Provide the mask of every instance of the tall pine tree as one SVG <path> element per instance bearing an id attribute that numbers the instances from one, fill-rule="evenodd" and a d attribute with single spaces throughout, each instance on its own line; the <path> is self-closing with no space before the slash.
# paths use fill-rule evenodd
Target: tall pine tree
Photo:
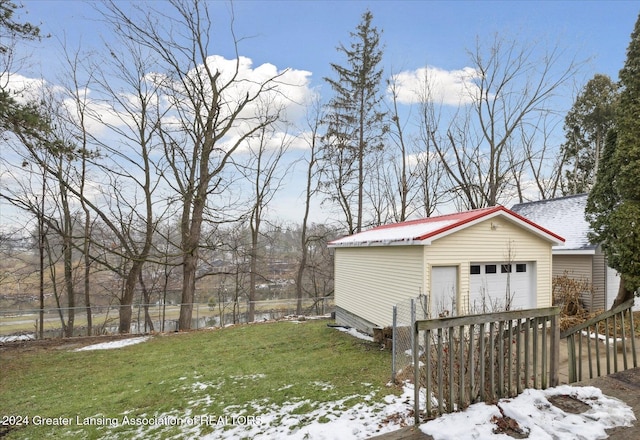
<path id="1" fill-rule="evenodd" d="M 576 99 L 572 107 L 565 118 L 564 128 L 566 140 L 561 148 L 563 154 L 567 159 L 563 187 L 563 194 L 576 194 L 588 192 L 594 183 L 601 158 L 607 132 L 613 127 L 615 119 L 615 109 L 617 102 L 617 85 L 606 75 L 596 74 L 585 86 Z"/>
<path id="2" fill-rule="evenodd" d="M 369 10 L 362 15 L 362 21 L 351 35 L 352 40 L 349 47 L 339 45 L 338 50 L 346 56 L 346 65 L 330 64 L 336 75 L 335 79 L 325 78 L 333 90 L 335 95 L 329 102 L 326 115 L 327 132 L 323 138 L 324 174 L 324 188 L 330 195 L 330 199 L 339 205 L 345 217 L 345 222 L 349 233 L 359 232 L 363 225 L 365 175 L 367 170 L 367 155 L 383 148 L 383 138 L 387 128 L 385 124 L 385 113 L 381 111 L 383 70 L 380 66 L 383 54 L 380 42 L 380 31 L 372 25 L 373 16 Z"/>
<path id="3" fill-rule="evenodd" d="M 640 103 L 640 16 L 635 25 L 627 51 L 627 58 L 624 66 L 620 72 L 620 92 L 619 103 L 616 109 L 616 136 L 612 135 L 608 137 L 604 155 L 594 188 L 589 197 L 586 215 L 594 232 L 593 239 L 601 243 L 609 261 L 609 265 L 620 273 L 621 279 L 620 291 L 614 303 L 614 307 L 632 297 L 634 292 L 640 287 L 640 186 L 637 181 L 640 174 Z"/>

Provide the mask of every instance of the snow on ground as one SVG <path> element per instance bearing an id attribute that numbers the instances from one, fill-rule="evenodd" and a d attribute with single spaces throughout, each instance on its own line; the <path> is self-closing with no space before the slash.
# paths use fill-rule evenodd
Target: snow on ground
<path id="1" fill-rule="evenodd" d="M 303 400 L 276 405 L 265 399 L 227 408 L 222 415 L 201 414 L 202 408 L 215 400 L 215 386 L 211 386 L 210 396 L 189 402 L 190 407 L 175 410 L 169 413 L 138 416 L 154 422 L 141 425 L 126 433 L 127 438 L 147 439 L 153 430 L 153 436 L 162 437 L 163 429 L 170 426 L 180 426 L 180 433 L 172 438 L 197 438 L 205 440 L 220 440 L 244 438 L 267 440 L 276 439 L 309 440 L 357 440 L 394 431 L 413 422 L 413 386 L 407 383 L 400 396 L 390 395 L 374 402 L 375 390 L 365 396 L 350 396 L 337 401 L 320 403 Z M 493 432 L 496 428 L 495 419 L 505 415 L 515 420 L 528 434 L 528 440 L 593 440 L 607 438 L 605 430 L 618 426 L 630 426 L 635 419 L 632 409 L 623 402 L 603 395 L 600 389 L 592 387 L 576 387 L 565 385 L 545 390 L 528 389 L 516 398 L 502 399 L 495 405 L 480 403 L 471 406 L 462 412 L 447 414 L 421 425 L 421 430 L 439 440 L 509 440 L 513 438 L 505 434 Z M 549 398 L 563 395 L 571 396 L 592 407 L 582 414 L 568 413 L 550 403 Z M 122 430 L 110 432 L 110 427 L 105 427 L 102 438 L 117 438 L 123 434 Z M 360 403 L 349 403 L 354 398 Z"/>
<path id="2" fill-rule="evenodd" d="M 341 327 L 333 327 L 338 330 L 349 334 L 357 338 L 365 340 L 371 342 L 373 342 L 373 337 L 372 337 L 361 332 L 353 328 Z"/>
<path id="3" fill-rule="evenodd" d="M 602 334 L 597 334 L 592 332 L 588 332 L 583 330 L 582 332 L 581 330 L 581 335 L 588 337 L 591 339 L 596 339 L 606 344 L 608 339 L 608 343 L 612 346 L 617 343 L 621 345 L 624 341 L 624 339 L 622 338 L 608 338 L 606 335 Z"/>
<path id="4" fill-rule="evenodd" d="M 152 423 L 138 424 L 134 432 L 130 431 L 126 432 L 126 437 L 132 439 L 149 439 L 152 429 L 154 438 L 164 438 L 163 429 L 173 426 L 180 426 L 180 434 L 171 438 L 218 440 L 246 438 L 262 440 L 282 439 L 301 440 L 305 439 L 318 440 L 357 440 L 397 430 L 402 426 L 412 423 L 410 417 L 412 406 L 412 388 L 406 387 L 402 395 L 389 395 L 378 401 L 372 400 L 377 393 L 374 389 L 366 396 L 359 395 L 349 396 L 336 401 L 320 403 L 307 400 L 299 400 L 277 405 L 265 399 L 225 408 L 223 414 L 208 414 L 199 409 L 212 403 L 215 398 L 215 386 L 211 386 L 211 394 L 205 398 L 188 402 L 192 406 L 168 413 L 137 416 L 137 419 Z M 118 426 L 106 426 L 100 437 L 106 439 L 117 439 L 123 436 L 121 417 L 119 431 L 109 431 Z"/>
<path id="5" fill-rule="evenodd" d="M 114 341 L 102 343 L 95 344 L 76 349 L 73 351 L 105 350 L 110 349 L 114 349 L 136 344 L 144 342 L 150 339 L 149 335 L 148 336 L 140 337 L 125 339 Z"/>
<path id="6" fill-rule="evenodd" d="M 480 403 L 472 405 L 463 412 L 447 414 L 421 425 L 419 429 L 439 440 L 482 439 L 511 439 L 506 434 L 494 433 L 497 425 L 491 422 L 495 418 L 501 418 L 503 414 L 516 421 L 519 427 L 528 434 L 528 440 L 593 440 L 607 438 L 605 430 L 618 426 L 631 426 L 635 418 L 632 409 L 622 401 L 603 395 L 600 389 L 593 387 L 576 387 L 565 385 L 545 390 L 526 389 L 521 395 L 511 399 L 502 399 L 495 405 Z M 569 395 L 592 407 L 585 412 L 580 414 L 568 413 L 550 403 L 548 398 L 560 395 Z"/>
<path id="7" fill-rule="evenodd" d="M 298 408 L 312 403 L 306 400 L 287 404 L 280 407 L 270 406 L 262 409 L 267 410 L 259 416 L 259 423 L 242 425 L 237 425 L 225 431 L 215 432 L 201 438 L 208 440 L 245 438 L 260 439 L 312 439 L 316 440 L 351 439 L 361 439 L 396 430 L 401 426 L 392 422 L 400 415 L 403 422 L 408 422 L 411 400 L 408 391 L 400 396 L 389 395 L 379 402 L 374 402 L 370 399 L 375 393 L 370 394 L 368 403 L 359 403 L 349 408 L 348 401 L 361 396 L 352 396 L 336 401 L 319 404 L 312 411 L 301 414 L 295 414 Z M 261 412 L 254 406 L 257 414 Z"/>
<path id="8" fill-rule="evenodd" d="M 35 334 L 20 334 L 22 335 L 18 335 L 2 336 L 0 338 L 0 344 L 3 343 L 19 341 L 25 341 L 34 340 L 36 339 Z"/>

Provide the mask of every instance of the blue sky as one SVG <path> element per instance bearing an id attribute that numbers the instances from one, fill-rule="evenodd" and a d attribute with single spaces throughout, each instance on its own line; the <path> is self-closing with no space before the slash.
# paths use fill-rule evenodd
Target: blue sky
<path id="1" fill-rule="evenodd" d="M 572 58 L 588 61 L 568 89 L 558 111 L 565 112 L 571 106 L 573 95 L 596 73 L 604 73 L 616 80 L 625 59 L 631 32 L 640 11 L 640 2 L 624 1 L 309 1 L 240 1 L 233 3 L 236 36 L 241 39 L 238 53 L 253 60 L 254 68 L 266 63 L 274 65 L 277 69 L 310 72 L 310 76 L 301 74 L 297 77 L 308 81 L 307 88 L 319 89 L 322 96 L 330 93 L 322 78 L 333 75 L 329 63 L 343 63 L 344 59 L 335 49 L 341 43 L 347 45 L 365 10 L 372 11 L 375 25 L 381 30 L 385 57 L 383 63 L 386 73 L 410 72 L 428 65 L 446 71 L 457 71 L 470 65 L 467 50 L 474 48 L 477 37 L 487 45 L 496 33 L 507 39 L 514 39 L 524 44 L 538 42 L 540 47 L 558 46 L 567 62 Z M 32 78 L 42 78 L 54 84 L 63 71 L 59 62 L 62 40 L 72 51 L 81 46 L 85 51 L 100 46 L 111 38 L 90 2 L 66 0 L 61 1 L 24 0 L 20 17 L 40 26 L 44 34 L 49 34 L 53 37 L 29 46 L 32 53 L 31 63 L 17 73 Z M 210 2 L 215 24 L 211 55 L 221 55 L 229 59 L 235 57 L 229 46 L 229 24 L 230 4 L 225 1 Z M 303 169 L 290 173 L 287 190 L 275 203 L 277 214 L 293 221 L 300 221 L 295 209 L 300 189 Z M 120 1 L 119 6 L 126 8 L 128 3 Z M 154 5 L 163 5 L 159 0 Z"/>
<path id="2" fill-rule="evenodd" d="M 249 37 L 241 43 L 240 52 L 253 60 L 255 64 L 272 63 L 280 69 L 289 68 L 311 71 L 313 85 L 322 85 L 322 77 L 330 75 L 329 63 L 342 61 L 335 49 L 340 42 L 349 43 L 349 33 L 355 29 L 363 12 L 368 8 L 373 13 L 375 25 L 382 30 L 385 47 L 385 67 L 387 72 L 418 68 L 427 64 L 450 70 L 468 66 L 466 50 L 473 47 L 477 36 L 484 38 L 496 33 L 521 40 L 539 40 L 558 45 L 570 55 L 575 54 L 581 59 L 592 59 L 584 73 L 588 80 L 594 73 L 605 73 L 615 79 L 624 61 L 629 38 L 640 9 L 640 2 L 634 1 L 339 1 L 240 1 L 234 2 L 237 36 Z M 81 39 L 83 45 L 92 45 L 109 36 L 101 30 L 100 23 L 92 19 L 96 14 L 86 1 L 36 1 L 24 0 L 28 20 L 41 24 L 42 31 L 75 45 Z M 54 65 L 47 58 L 55 54 L 57 42 L 52 38 L 44 43 L 50 50 L 41 53 L 43 74 Z M 227 2 L 211 2 L 215 12 L 223 18 L 222 30 L 226 32 L 229 7 Z M 228 51 L 221 47 L 219 55 L 231 56 Z"/>

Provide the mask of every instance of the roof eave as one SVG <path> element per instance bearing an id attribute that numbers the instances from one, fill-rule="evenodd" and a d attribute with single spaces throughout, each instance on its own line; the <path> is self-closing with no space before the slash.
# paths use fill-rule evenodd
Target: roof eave
<path id="1" fill-rule="evenodd" d="M 595 255 L 596 251 L 595 249 L 552 249 L 552 254 L 555 255 Z"/>
<path id="2" fill-rule="evenodd" d="M 405 239 L 403 240 L 377 240 L 356 242 L 334 243 L 329 243 L 327 246 L 330 248 L 359 247 L 375 247 L 398 246 L 431 245 L 431 240 Z"/>

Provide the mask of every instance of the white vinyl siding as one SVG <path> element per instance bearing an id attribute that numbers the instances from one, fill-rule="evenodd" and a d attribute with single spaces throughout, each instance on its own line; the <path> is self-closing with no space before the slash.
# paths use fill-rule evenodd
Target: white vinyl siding
<path id="1" fill-rule="evenodd" d="M 432 245 L 425 247 L 425 265 L 459 265 L 459 314 L 468 313 L 468 307 L 470 287 L 469 278 L 470 266 L 472 262 L 530 262 L 535 263 L 535 277 L 532 281 L 532 288 L 536 296 L 536 307 L 547 307 L 551 305 L 551 243 L 528 231 L 504 217 L 498 217 L 478 223 L 434 241 Z M 425 285 L 430 285 L 429 279 Z M 424 272 L 429 275 L 430 270 Z"/>
<path id="2" fill-rule="evenodd" d="M 424 293 L 423 254 L 423 246 L 373 246 L 353 248 L 335 248 L 335 302 L 336 306 L 351 312 L 383 328 L 392 324 L 392 312 L 393 306 L 409 298 L 414 298 Z"/>

